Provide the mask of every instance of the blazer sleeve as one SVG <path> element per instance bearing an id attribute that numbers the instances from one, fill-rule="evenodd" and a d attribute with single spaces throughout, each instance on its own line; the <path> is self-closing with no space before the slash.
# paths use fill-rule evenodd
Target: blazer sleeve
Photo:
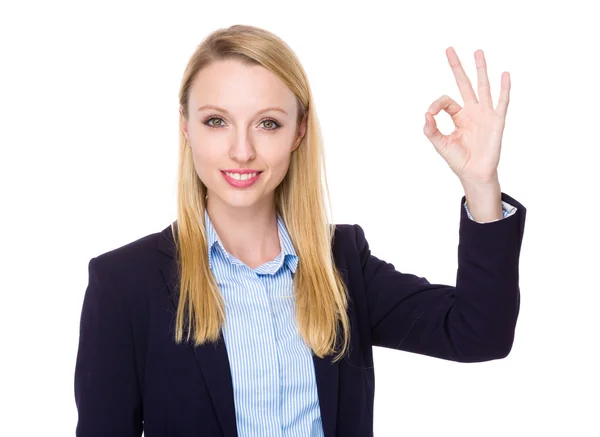
<path id="1" fill-rule="evenodd" d="M 98 258 L 92 258 L 88 264 L 89 281 L 84 297 L 80 322 L 80 333 L 75 372 L 75 398 L 78 414 L 76 433 L 78 437 L 108 436 L 115 437 L 138 437 L 142 435 L 142 404 L 136 371 L 135 354 L 131 323 L 122 297 L 111 283 Z"/>
<path id="2" fill-rule="evenodd" d="M 406 351 L 459 362 L 474 362 L 505 358 L 511 350 L 520 306 L 519 259 L 525 221 L 526 209 L 514 199 L 502 192 L 502 200 L 517 207 L 515 214 L 501 220 L 483 224 L 469 219 L 462 205 L 465 200 L 464 195 L 461 201 L 461 217 L 459 231 L 457 285 L 432 284 L 423 277 L 397 271 L 394 266 L 372 255 L 361 227 L 355 224 L 356 240 L 361 262 L 370 316 L 372 345 Z"/>
<path id="3" fill-rule="evenodd" d="M 502 210 L 503 218 L 510 216 L 515 213 L 517 209 L 513 206 L 504 201 L 502 201 Z M 468 207 L 467 202 L 465 202 L 464 207 L 469 218 L 470 219 L 476 221 L 472 216 Z M 502 218 L 500 219 L 492 220 L 484 222 L 478 221 L 476 222 L 481 223 L 488 223 L 493 222 L 498 220 L 502 220 Z"/>

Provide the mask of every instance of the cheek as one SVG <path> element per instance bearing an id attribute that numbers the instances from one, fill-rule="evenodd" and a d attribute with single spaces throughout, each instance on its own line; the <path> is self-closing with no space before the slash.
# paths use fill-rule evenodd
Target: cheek
<path id="1" fill-rule="evenodd" d="M 204 143 L 202 147 L 194 146 L 191 149 L 194 166 L 199 177 L 205 185 L 208 183 L 207 179 L 210 175 L 219 165 L 219 161 L 222 161 L 222 154 L 219 154 L 217 148 L 209 147 Z"/>
<path id="2" fill-rule="evenodd" d="M 271 171 L 276 176 L 279 181 L 283 179 L 287 173 L 291 159 L 293 138 L 293 132 L 287 132 L 287 131 L 271 138 L 266 138 L 263 146 L 257 150 L 258 158 L 261 158 L 261 151 L 263 160 L 267 164 Z"/>
<path id="3" fill-rule="evenodd" d="M 274 178 L 279 182 L 284 178 L 287 173 L 289 166 L 291 157 L 290 153 L 280 154 L 272 156 L 270 160 L 267 160 L 269 166 Z"/>

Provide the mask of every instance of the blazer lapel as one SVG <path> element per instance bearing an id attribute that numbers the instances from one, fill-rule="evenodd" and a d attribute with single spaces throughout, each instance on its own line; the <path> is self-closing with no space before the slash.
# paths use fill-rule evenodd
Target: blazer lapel
<path id="1" fill-rule="evenodd" d="M 321 412 L 321 416 L 325 437 L 334 437 L 336 430 L 338 399 L 339 367 L 339 363 L 332 363 L 330 357 L 320 358 L 313 354 L 313 360 L 316 374 L 317 388 Z"/>
<path id="2" fill-rule="evenodd" d="M 339 381 L 339 361 L 335 363 L 332 362 L 333 354 L 324 358 L 320 358 L 313 354 L 313 360 L 315 368 L 318 392 L 323 426 L 325 437 L 334 437 L 336 434 L 336 428 L 338 413 Z M 345 283 L 349 285 L 348 271 L 341 266 L 346 265 L 342 251 L 336 249 L 335 241 L 337 236 L 337 231 L 333 240 L 333 254 L 335 263 Z M 350 316 L 351 310 L 348 311 Z"/>
<path id="3" fill-rule="evenodd" d="M 224 437 L 238 437 L 237 433 L 232 381 L 227 353 L 224 341 L 221 335 L 217 343 L 208 343 L 198 347 L 190 345 L 203 375 L 219 421 L 223 432 Z M 179 285 L 176 280 L 175 245 L 170 225 L 162 231 L 159 240 L 159 250 L 168 256 L 161 265 L 160 269 L 166 282 L 175 311 L 179 301 Z"/>

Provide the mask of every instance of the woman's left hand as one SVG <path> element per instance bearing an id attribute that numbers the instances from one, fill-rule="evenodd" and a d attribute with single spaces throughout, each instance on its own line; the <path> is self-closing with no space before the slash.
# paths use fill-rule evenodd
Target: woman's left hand
<path id="1" fill-rule="evenodd" d="M 501 88 L 497 106 L 493 109 L 485 58 L 482 50 L 478 50 L 474 53 L 478 78 L 478 99 L 454 49 L 450 46 L 446 51 L 447 58 L 452 69 L 464 103 L 464 108 L 452 99 L 445 95 L 436 100 L 430 107 L 425 115 L 426 119 L 424 133 L 463 184 L 488 184 L 497 180 L 497 169 L 500 157 L 501 144 L 509 98 L 510 86 L 510 76 L 508 72 L 504 72 L 501 77 Z M 434 117 L 443 109 L 451 116 L 456 129 L 450 135 L 444 135 L 438 130 Z"/>

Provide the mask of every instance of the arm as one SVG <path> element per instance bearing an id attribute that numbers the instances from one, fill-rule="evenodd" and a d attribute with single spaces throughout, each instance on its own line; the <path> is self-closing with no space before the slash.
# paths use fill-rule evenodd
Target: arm
<path id="1" fill-rule="evenodd" d="M 89 282 L 84 298 L 81 316 L 79 344 L 75 372 L 75 397 L 78 414 L 76 433 L 78 437 L 106 436 L 117 437 L 138 437 L 142 435 L 142 405 L 135 365 L 135 352 L 131 324 L 124 305 L 117 292 L 110 282 L 106 273 L 102 271 L 98 259 L 94 258 L 89 263 Z"/>
<path id="2" fill-rule="evenodd" d="M 503 193 L 501 199 L 517 206 L 517 211 L 510 217 L 483 225 L 468 218 L 461 202 L 461 217 L 459 233 L 457 286 L 429 283 L 425 278 L 397 271 L 393 265 L 379 259 L 372 255 L 362 229 L 356 224 L 356 240 L 360 256 L 369 307 L 373 345 L 402 350 L 460 362 L 474 362 L 491 360 L 506 357 L 511 350 L 519 310 L 520 298 L 518 265 L 526 212 L 525 207 Z"/>

